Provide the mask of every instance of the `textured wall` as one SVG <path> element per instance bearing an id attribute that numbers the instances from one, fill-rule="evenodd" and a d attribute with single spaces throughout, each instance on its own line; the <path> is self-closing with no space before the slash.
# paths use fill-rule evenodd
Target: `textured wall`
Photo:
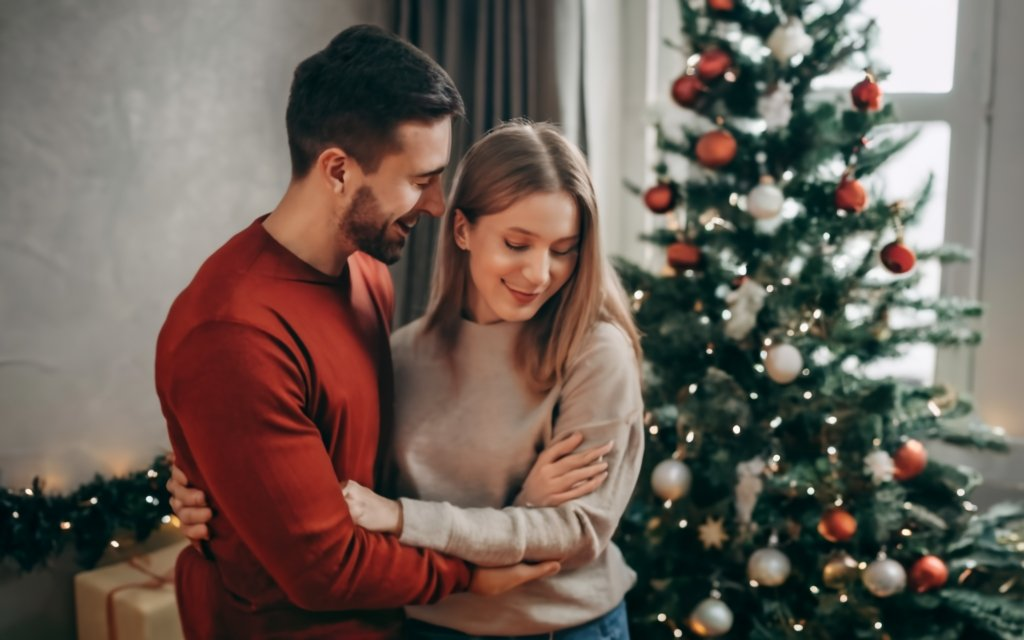
<path id="1" fill-rule="evenodd" d="M 189 1 L 160 3 L 117 0 L 94 2 L 3 0 L 0 8 L 0 308 L 0 483 L 18 485 L 40 472 L 54 488 L 74 486 L 94 472 L 118 472 L 141 466 L 165 446 L 164 427 L 152 386 L 153 341 L 170 303 L 208 253 L 259 214 L 273 208 L 289 179 L 283 118 L 292 68 L 345 26 L 362 21 L 381 22 L 384 2 Z"/>
<path id="2" fill-rule="evenodd" d="M 289 179 L 284 112 L 293 67 L 343 28 L 362 21 L 384 24 L 388 3 L 373 1 L 198 0 L 0 1 L 0 484 L 21 485 L 40 473 L 54 489 L 70 489 L 96 472 L 113 473 L 140 467 L 168 446 L 154 390 L 152 369 L 155 337 L 173 298 L 211 251 L 258 215 L 274 208 Z M 0 638 L 73 638 L 70 576 L 75 566 L 62 558 L 53 569 L 22 577 L 0 572 Z"/>

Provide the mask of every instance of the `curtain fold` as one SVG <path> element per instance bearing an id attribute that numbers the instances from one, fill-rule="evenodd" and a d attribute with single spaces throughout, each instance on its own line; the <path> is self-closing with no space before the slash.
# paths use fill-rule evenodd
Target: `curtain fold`
<path id="1" fill-rule="evenodd" d="M 423 50 L 446 69 L 461 92 L 466 105 L 466 120 L 454 124 L 450 169 L 445 176 L 446 193 L 457 161 L 473 142 L 489 129 L 507 119 L 520 117 L 558 123 L 574 141 L 584 147 L 582 108 L 582 0 L 393 0 L 393 31 Z M 423 314 L 429 295 L 430 278 L 440 221 L 423 218 L 409 237 L 403 258 L 391 267 L 396 289 L 395 328 Z"/>

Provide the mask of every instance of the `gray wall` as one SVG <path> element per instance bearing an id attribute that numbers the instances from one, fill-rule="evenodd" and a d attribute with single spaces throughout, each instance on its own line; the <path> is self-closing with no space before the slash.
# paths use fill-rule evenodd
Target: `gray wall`
<path id="1" fill-rule="evenodd" d="M 174 295 L 187 283 L 204 257 L 236 231 L 275 206 L 290 177 L 283 115 L 293 67 L 345 27 L 360 22 L 387 24 L 389 3 L 368 0 L 287 2 L 278 0 L 96 1 L 0 0 L 0 484 L 19 487 L 40 473 L 54 490 L 71 489 L 96 472 L 117 473 L 142 467 L 168 446 L 153 386 L 153 349 L 156 335 Z M 73 638 L 70 578 L 76 567 L 64 557 L 52 569 L 22 577 L 0 572 L 0 638 Z"/>

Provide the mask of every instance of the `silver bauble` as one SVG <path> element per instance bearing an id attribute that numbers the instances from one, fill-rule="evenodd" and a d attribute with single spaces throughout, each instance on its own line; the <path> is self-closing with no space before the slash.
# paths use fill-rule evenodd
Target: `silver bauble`
<path id="1" fill-rule="evenodd" d="M 903 591 L 906 585 L 907 577 L 906 571 L 900 563 L 891 559 L 883 558 L 871 562 L 861 575 L 863 583 L 872 594 L 878 597 L 888 597 Z"/>
<path id="2" fill-rule="evenodd" d="M 749 558 L 747 567 L 748 577 L 763 586 L 774 587 L 784 583 L 791 571 L 791 563 L 788 557 L 782 552 L 774 548 L 763 548 L 754 552 Z"/>
<path id="3" fill-rule="evenodd" d="M 692 475 L 687 465 L 681 461 L 673 459 L 667 459 L 658 464 L 653 470 L 651 478 L 651 484 L 655 494 L 664 500 L 677 500 L 685 496 L 689 491 L 692 479 Z"/>
<path id="4" fill-rule="evenodd" d="M 709 597 L 700 602 L 690 615 L 688 623 L 693 632 L 703 637 L 715 637 L 723 635 L 731 629 L 733 622 L 733 614 L 731 610 L 725 603 L 718 599 Z"/>
<path id="5" fill-rule="evenodd" d="M 804 367 L 804 362 L 801 352 L 794 346 L 784 343 L 773 344 L 768 350 L 765 360 L 765 367 L 769 377 L 778 384 L 789 384 L 797 378 Z"/>

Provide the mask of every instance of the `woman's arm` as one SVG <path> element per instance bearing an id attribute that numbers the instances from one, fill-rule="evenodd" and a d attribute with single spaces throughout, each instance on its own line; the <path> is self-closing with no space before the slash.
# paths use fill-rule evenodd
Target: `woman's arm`
<path id="1" fill-rule="evenodd" d="M 569 369 L 559 404 L 559 415 L 554 426 L 553 440 L 558 440 L 567 433 L 578 432 L 583 435 L 585 449 L 612 442 L 613 446 L 605 459 L 609 466 L 607 480 L 593 492 L 555 507 L 533 508 L 513 506 L 502 509 L 457 507 L 448 503 L 429 502 L 404 498 L 400 500 L 403 523 L 400 540 L 404 543 L 445 552 L 482 566 L 498 566 L 524 561 L 559 559 L 565 568 L 584 565 L 596 559 L 605 549 L 631 496 L 639 473 L 643 452 L 642 403 L 639 374 L 631 347 L 620 330 L 609 324 L 601 324 L 595 330 L 588 345 Z"/>

